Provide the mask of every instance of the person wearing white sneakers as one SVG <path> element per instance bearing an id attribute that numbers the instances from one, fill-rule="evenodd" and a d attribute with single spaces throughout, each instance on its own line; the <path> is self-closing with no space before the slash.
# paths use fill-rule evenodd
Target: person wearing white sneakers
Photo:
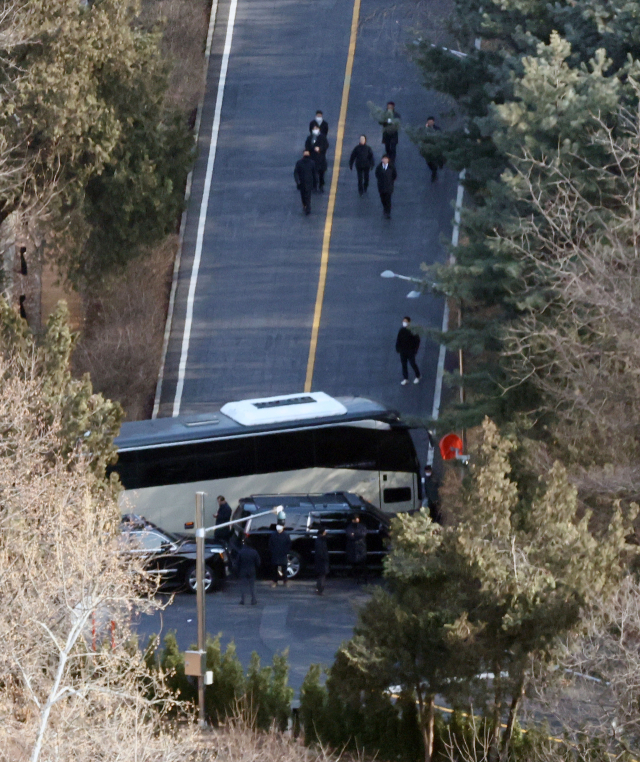
<path id="1" fill-rule="evenodd" d="M 411 317 L 406 316 L 403 318 L 402 327 L 398 333 L 396 343 L 396 352 L 399 352 L 402 368 L 403 379 L 401 383 L 403 386 L 408 384 L 408 364 L 410 364 L 415 374 L 414 384 L 418 384 L 421 377 L 420 371 L 416 363 L 415 358 L 420 345 L 420 337 L 410 330 Z"/>

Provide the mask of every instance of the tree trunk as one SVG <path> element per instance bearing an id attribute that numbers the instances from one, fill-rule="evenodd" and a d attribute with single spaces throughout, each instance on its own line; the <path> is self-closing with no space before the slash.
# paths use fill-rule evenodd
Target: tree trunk
<path id="1" fill-rule="evenodd" d="M 492 724 L 489 754 L 489 762 L 498 762 L 499 754 L 500 725 L 502 710 L 502 686 L 500 674 L 500 666 L 496 664 L 494 667 L 494 703 L 492 715 Z"/>
<path id="2" fill-rule="evenodd" d="M 509 713 L 507 723 L 502 738 L 502 745 L 500 757 L 501 762 L 507 762 L 511 744 L 512 735 L 520 703 L 524 694 L 525 677 L 523 673 L 520 677 L 510 705 Z"/>
<path id="3" fill-rule="evenodd" d="M 431 694 L 423 698 L 421 689 L 416 686 L 416 691 L 418 703 L 419 721 L 421 731 L 424 745 L 425 762 L 430 762 L 433 754 L 435 717 L 435 696 Z"/>

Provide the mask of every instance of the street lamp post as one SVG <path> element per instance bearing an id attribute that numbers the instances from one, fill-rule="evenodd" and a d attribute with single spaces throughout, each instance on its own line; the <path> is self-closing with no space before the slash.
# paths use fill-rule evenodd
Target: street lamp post
<path id="1" fill-rule="evenodd" d="M 274 513 L 280 518 L 284 518 L 282 505 L 277 506 L 272 509 L 209 527 L 204 527 L 204 492 L 196 492 L 195 532 L 196 542 L 196 591 L 197 613 L 197 652 L 186 652 L 190 656 L 195 657 L 194 661 L 185 659 L 186 674 L 198 677 L 199 726 L 203 729 L 206 725 L 205 710 L 206 639 L 206 623 L 205 574 L 205 537 L 208 532 L 246 522 L 251 519 Z"/>
<path id="2" fill-rule="evenodd" d="M 205 716 L 205 674 L 206 664 L 202 664 L 205 660 L 206 627 L 205 616 L 205 591 L 204 586 L 205 570 L 204 555 L 205 540 L 204 517 L 204 492 L 196 492 L 196 513 L 195 517 L 196 537 L 196 582 L 197 604 L 197 647 L 200 654 L 200 667 L 198 680 L 199 727 L 204 727 L 206 723 Z"/>
<path id="3" fill-rule="evenodd" d="M 394 272 L 390 270 L 386 270 L 381 273 L 381 277 L 386 278 L 396 278 L 407 281 L 415 283 L 422 283 L 422 280 L 419 278 L 402 275 Z M 407 294 L 407 298 L 416 298 L 420 296 L 421 292 L 416 290 L 412 290 Z"/>

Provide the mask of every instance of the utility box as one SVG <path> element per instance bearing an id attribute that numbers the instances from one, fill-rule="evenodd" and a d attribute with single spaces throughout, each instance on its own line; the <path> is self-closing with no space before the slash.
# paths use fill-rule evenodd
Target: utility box
<path id="1" fill-rule="evenodd" d="M 188 676 L 195 676 L 197 677 L 204 676 L 206 672 L 206 652 L 202 651 L 187 651 L 184 653 L 185 663 L 185 674 Z"/>

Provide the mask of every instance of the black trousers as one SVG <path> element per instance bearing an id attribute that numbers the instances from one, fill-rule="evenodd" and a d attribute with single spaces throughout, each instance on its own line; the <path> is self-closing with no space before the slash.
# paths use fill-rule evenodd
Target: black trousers
<path id="1" fill-rule="evenodd" d="M 379 191 L 380 198 L 382 203 L 383 209 L 385 215 L 389 216 L 391 212 L 391 201 L 392 193 L 390 193 Z"/>
<path id="2" fill-rule="evenodd" d="M 400 356 L 402 367 L 403 378 L 408 380 L 408 372 L 407 363 L 409 363 L 414 371 L 417 378 L 420 378 L 421 374 L 415 360 L 415 354 L 409 355 L 402 353 L 401 352 Z"/>
<path id="3" fill-rule="evenodd" d="M 286 586 L 287 582 L 287 565 L 286 564 L 282 565 L 274 565 L 273 582 L 277 583 L 281 578 Z"/>
<path id="4" fill-rule="evenodd" d="M 326 170 L 323 170 L 317 169 L 318 181 L 319 190 L 323 188 L 325 183 L 325 178 L 324 178 Z"/>
<path id="5" fill-rule="evenodd" d="M 326 574 L 319 574 L 317 575 L 317 579 L 316 588 L 318 593 L 322 593 L 324 591 L 326 579 Z"/>
<path id="6" fill-rule="evenodd" d="M 256 601 L 255 591 L 255 587 L 256 577 L 240 577 L 241 587 L 241 602 L 244 602 L 245 597 L 245 593 L 250 594 L 252 602 Z"/>
<path id="7" fill-rule="evenodd" d="M 302 203 L 304 209 L 306 214 L 309 214 L 311 210 L 311 190 L 304 187 L 300 187 L 300 192 Z"/>
<path id="8" fill-rule="evenodd" d="M 389 158 L 391 162 L 395 162 L 396 157 L 397 137 L 388 137 L 384 136 L 382 141 L 385 146 L 385 151 Z"/>
<path id="9" fill-rule="evenodd" d="M 431 172 L 431 176 L 432 182 L 436 180 L 439 167 L 435 162 L 428 161 L 427 164 Z"/>
<path id="10" fill-rule="evenodd" d="M 358 184 L 358 189 L 360 194 L 364 193 L 367 189 L 369 184 L 369 175 L 370 169 L 368 166 L 363 168 L 356 167 L 357 172 Z"/>

